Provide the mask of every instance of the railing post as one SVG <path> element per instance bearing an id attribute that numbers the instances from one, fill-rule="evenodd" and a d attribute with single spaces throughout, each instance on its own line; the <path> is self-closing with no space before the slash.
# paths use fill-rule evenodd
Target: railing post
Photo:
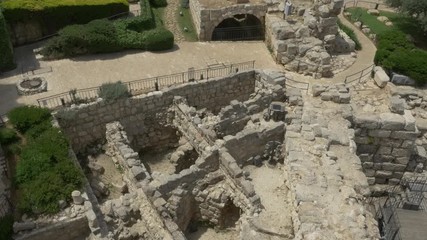
<path id="1" fill-rule="evenodd" d="M 252 69 L 255 69 L 255 60 L 253 60 L 252 63 Z"/>
<path id="2" fill-rule="evenodd" d="M 160 91 L 159 90 L 158 78 L 156 76 L 155 89 L 156 91 Z"/>
<path id="3" fill-rule="evenodd" d="M 234 64 L 230 64 L 230 69 L 229 73 L 231 74 L 232 73 L 233 65 Z"/>
<path id="4" fill-rule="evenodd" d="M 209 68 L 207 68 L 206 71 L 207 71 L 206 78 L 208 81 L 209 77 Z"/>

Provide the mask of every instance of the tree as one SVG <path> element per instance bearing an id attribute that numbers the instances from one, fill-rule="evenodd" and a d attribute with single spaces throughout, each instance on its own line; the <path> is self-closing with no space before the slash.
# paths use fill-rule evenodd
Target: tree
<path id="1" fill-rule="evenodd" d="M 401 10 L 400 11 L 408 13 L 412 17 L 416 18 L 423 27 L 424 30 L 427 34 L 427 0 L 386 0 L 386 3 L 392 7 L 398 8 Z"/>
<path id="2" fill-rule="evenodd" d="M 3 71 L 13 69 L 15 66 L 13 58 L 13 48 L 10 39 L 5 20 L 2 11 L 1 7 L 0 10 L 0 71 Z"/>

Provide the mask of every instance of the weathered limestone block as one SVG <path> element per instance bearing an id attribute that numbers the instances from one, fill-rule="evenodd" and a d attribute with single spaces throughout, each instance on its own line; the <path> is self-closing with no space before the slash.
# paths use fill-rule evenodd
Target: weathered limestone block
<path id="1" fill-rule="evenodd" d="M 378 116 L 370 114 L 356 114 L 358 115 L 354 115 L 353 120 L 357 127 L 358 126 L 363 128 L 372 129 L 378 129 L 380 125 L 380 119 Z"/>
<path id="2" fill-rule="evenodd" d="M 368 14 L 376 16 L 379 16 L 380 12 L 379 14 L 379 10 L 375 9 L 369 9 L 367 12 Z"/>
<path id="3" fill-rule="evenodd" d="M 381 87 L 379 88 L 384 88 L 390 80 L 390 78 L 382 68 L 378 66 L 374 68 L 375 75 L 374 76 L 374 80 L 377 86 Z"/>
<path id="4" fill-rule="evenodd" d="M 84 202 L 84 200 L 82 196 L 80 191 L 76 190 L 71 193 L 71 194 L 73 201 L 74 204 L 78 205 L 82 205 Z"/>
<path id="5" fill-rule="evenodd" d="M 381 129 L 390 130 L 400 130 L 404 129 L 405 125 L 405 118 L 400 115 L 391 113 L 382 113 L 381 115 L 380 113 L 381 125 Z"/>
<path id="6" fill-rule="evenodd" d="M 390 99 L 390 107 L 391 112 L 401 114 L 403 114 L 405 109 L 406 103 L 406 101 L 398 96 L 392 96 Z"/>

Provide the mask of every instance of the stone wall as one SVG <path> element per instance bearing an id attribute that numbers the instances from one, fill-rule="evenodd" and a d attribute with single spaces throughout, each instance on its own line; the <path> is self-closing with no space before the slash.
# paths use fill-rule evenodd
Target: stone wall
<path id="1" fill-rule="evenodd" d="M 419 134 L 415 126 L 415 120 L 410 111 L 405 111 L 404 115 L 391 113 L 371 114 L 354 114 L 353 121 L 355 132 L 355 142 L 357 145 L 357 153 L 363 163 L 362 165 L 365 173 L 368 178 L 369 184 L 398 184 L 405 171 L 413 171 L 414 167 L 409 166 L 411 157 L 414 153 L 414 142 Z"/>
<path id="2" fill-rule="evenodd" d="M 283 142 L 285 127 L 283 122 L 271 122 L 263 128 L 246 129 L 233 136 L 227 136 L 224 138 L 225 142 L 224 146 L 227 148 L 229 153 L 235 158 L 236 162 L 239 166 L 244 166 L 252 163 L 248 162 L 251 157 L 260 156 L 262 155 L 265 149 L 267 143 L 271 141 L 276 141 Z"/>
<path id="3" fill-rule="evenodd" d="M 237 4 L 229 6 L 216 9 L 212 9 L 206 6 L 203 6 L 199 1 L 195 0 L 196 1 L 190 1 L 190 7 L 192 14 L 194 23 L 199 40 L 204 41 L 210 41 L 214 30 L 222 21 L 228 18 L 233 18 L 233 16 L 240 14 L 250 14 L 256 16 L 264 25 L 264 17 L 267 11 L 267 6 L 264 4 Z"/>
<path id="4" fill-rule="evenodd" d="M 242 101 L 246 100 L 254 92 L 255 86 L 255 71 L 242 72 L 222 78 L 212 79 L 178 85 L 167 89 L 109 103 L 101 100 L 90 104 L 85 104 L 65 110 L 71 114 L 56 114 L 59 124 L 70 140 L 73 148 L 77 152 L 83 152 L 87 146 L 98 141 L 105 139 L 105 128 L 106 124 L 114 121 L 118 121 L 123 125 L 124 129 L 129 135 L 129 139 L 132 146 L 135 150 L 139 150 L 143 148 L 160 148 L 176 144 L 178 140 L 175 128 L 171 126 L 172 117 L 167 110 L 172 104 L 174 96 L 181 96 L 187 99 L 188 105 L 198 108 L 206 108 L 212 111 L 219 111 L 222 106 L 228 105 L 230 101 L 236 99 Z"/>
<path id="5" fill-rule="evenodd" d="M 7 170 L 7 161 L 1 146 L 0 144 L 0 217 L 2 217 L 8 214 L 11 209 L 10 210 L 10 205 L 7 198 L 8 197 L 10 193 L 9 192 L 10 181 L 8 177 Z"/>
<path id="6" fill-rule="evenodd" d="M 83 216 L 72 219 L 65 220 L 44 228 L 33 231 L 30 233 L 16 238 L 14 239 L 21 240 L 37 240 L 56 239 L 67 240 L 84 239 L 90 235 L 90 231 L 87 218 L 84 216 Z"/>

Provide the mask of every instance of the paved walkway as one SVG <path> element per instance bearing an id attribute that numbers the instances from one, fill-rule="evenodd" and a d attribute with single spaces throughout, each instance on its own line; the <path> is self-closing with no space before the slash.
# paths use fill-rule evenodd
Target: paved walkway
<path id="1" fill-rule="evenodd" d="M 185 71 L 192 66 L 197 69 L 205 68 L 209 65 L 221 63 L 228 64 L 256 60 L 255 67 L 280 70 L 284 68 L 274 62 L 267 48 L 263 42 L 183 42 L 177 44 L 173 50 L 158 52 L 125 51 L 120 53 L 92 55 L 54 61 L 37 61 L 31 50 L 38 47 L 43 43 L 29 45 L 15 49 L 15 54 L 18 65 L 17 69 L 4 75 L 0 75 L 0 116 L 16 106 L 23 104 L 37 104 L 36 99 L 66 92 L 74 88 L 78 89 L 95 87 L 107 82 L 114 82 L 120 80 L 124 82 Z M 41 75 L 48 81 L 48 92 L 27 96 L 19 96 L 16 91 L 15 84 L 21 77 L 21 68 L 29 68 L 30 66 L 41 67 L 52 67 L 53 72 Z"/>
<path id="2" fill-rule="evenodd" d="M 29 45 L 15 49 L 15 55 L 18 66 L 16 70 L 0 75 L 0 115 L 6 114 L 10 109 L 23 104 L 37 104 L 37 99 L 69 91 L 74 88 L 78 89 L 95 87 L 107 82 L 114 82 L 120 80 L 124 82 L 185 71 L 190 67 L 199 68 L 204 68 L 210 65 L 221 63 L 226 64 L 256 60 L 256 68 L 283 70 L 284 68 L 274 62 L 264 42 L 182 42 L 176 44 L 174 49 L 162 52 L 156 52 L 126 51 L 117 53 L 93 55 L 55 61 L 38 61 L 31 50 L 40 47 L 43 43 Z M 343 23 L 353 29 L 362 45 L 362 50 L 358 52 L 358 58 L 352 66 L 330 78 L 314 79 L 310 77 L 292 73 L 288 74 L 296 81 L 310 82 L 333 83 L 344 82 L 345 77 L 360 71 L 372 65 L 376 49 L 371 40 L 344 18 L 341 14 L 339 17 Z M 48 92 L 27 96 L 19 96 L 16 91 L 15 84 L 21 77 L 22 69 L 52 67 L 53 71 L 42 75 L 48 82 Z"/>
<path id="3" fill-rule="evenodd" d="M 179 26 L 177 19 L 177 14 L 179 7 L 180 9 L 181 0 L 168 0 L 168 4 L 166 7 L 164 15 L 164 20 L 166 28 L 169 30 L 174 34 L 175 42 L 179 43 L 185 40 L 185 38 Z"/>

